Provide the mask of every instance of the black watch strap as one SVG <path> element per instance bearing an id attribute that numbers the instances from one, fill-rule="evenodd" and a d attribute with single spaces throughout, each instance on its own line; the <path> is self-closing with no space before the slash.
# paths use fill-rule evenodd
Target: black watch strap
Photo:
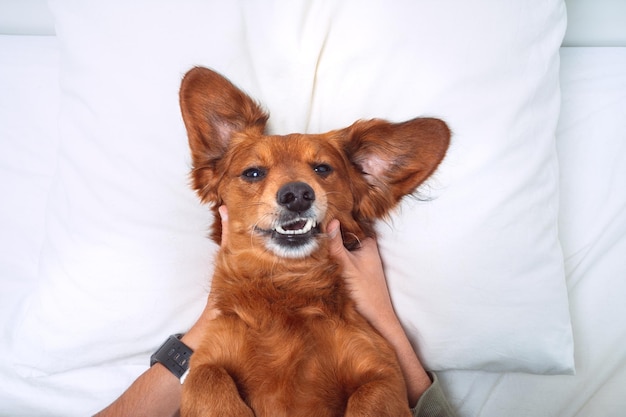
<path id="1" fill-rule="evenodd" d="M 183 343 L 180 339 L 182 334 L 170 335 L 167 340 L 152 354 L 150 361 L 150 366 L 152 366 L 158 362 L 163 365 L 182 382 L 189 368 L 189 361 L 192 354 L 193 350 Z"/>

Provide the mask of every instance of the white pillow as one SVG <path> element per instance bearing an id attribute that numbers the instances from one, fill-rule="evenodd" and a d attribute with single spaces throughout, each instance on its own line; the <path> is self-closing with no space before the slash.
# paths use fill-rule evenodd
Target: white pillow
<path id="1" fill-rule="evenodd" d="M 108 1 L 51 0 L 62 56 L 62 100 L 59 164 L 50 198 L 46 240 L 41 257 L 40 286 L 23 317 L 18 345 L 22 372 L 33 376 L 131 358 L 145 358 L 168 334 L 186 329 L 201 310 L 209 283 L 213 246 L 206 237 L 210 217 L 187 186 L 188 148 L 178 106 L 177 92 L 182 74 L 195 64 L 219 70 L 261 102 L 271 111 L 270 129 L 278 134 L 294 131 L 318 132 L 347 125 L 358 118 L 381 117 L 399 121 L 421 115 L 434 115 L 445 119 L 454 131 L 453 144 L 445 163 L 423 193 L 434 198 L 429 202 L 407 201 L 388 226 L 381 226 L 381 244 L 396 308 L 429 369 L 475 369 L 565 374 L 573 370 L 572 343 L 562 258 L 557 237 L 557 169 L 553 138 L 559 109 L 558 78 L 558 48 L 566 25 L 563 1 L 417 1 L 382 2 L 353 0 L 341 2 L 287 1 L 248 3 L 213 1 Z"/>

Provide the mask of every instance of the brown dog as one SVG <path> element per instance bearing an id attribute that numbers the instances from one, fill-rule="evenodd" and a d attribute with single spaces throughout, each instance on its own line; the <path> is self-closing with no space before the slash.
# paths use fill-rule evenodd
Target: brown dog
<path id="1" fill-rule="evenodd" d="M 337 264 L 330 259 L 324 229 L 333 217 L 341 222 L 345 247 L 355 248 L 361 238 L 374 235 L 373 221 L 386 215 L 404 195 L 410 194 L 436 169 L 448 148 L 450 133 L 445 123 L 437 119 L 419 118 L 395 124 L 381 120 L 359 121 L 347 128 L 322 134 L 264 135 L 267 116 L 252 99 L 219 74 L 204 68 L 194 68 L 185 75 L 179 96 L 193 158 L 192 184 L 203 201 L 212 205 L 218 219 L 217 207 L 225 203 L 229 211 L 229 240 L 218 252 L 210 297 L 222 314 L 212 322 L 204 340 L 193 356 L 189 375 L 183 387 L 182 416 L 378 416 L 410 416 L 405 383 L 393 349 L 356 310 Z M 216 219 L 212 238 L 220 244 L 221 226 Z"/>

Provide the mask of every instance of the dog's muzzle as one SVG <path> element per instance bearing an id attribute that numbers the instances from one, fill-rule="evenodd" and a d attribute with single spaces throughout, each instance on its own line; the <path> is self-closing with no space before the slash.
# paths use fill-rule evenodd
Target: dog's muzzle
<path id="1" fill-rule="evenodd" d="M 311 254 L 318 246 L 315 237 L 320 231 L 316 213 L 313 205 L 315 201 L 315 193 L 311 186 L 303 182 L 290 182 L 281 187 L 277 192 L 276 200 L 280 208 L 280 213 L 274 221 L 271 230 L 256 229 L 257 231 L 269 236 L 266 246 L 278 256 L 292 258 L 302 258 Z"/>

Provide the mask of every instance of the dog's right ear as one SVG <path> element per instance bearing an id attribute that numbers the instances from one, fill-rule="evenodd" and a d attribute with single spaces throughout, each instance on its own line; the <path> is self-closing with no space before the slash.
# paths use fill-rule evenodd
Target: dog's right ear
<path id="1" fill-rule="evenodd" d="M 209 202 L 218 206 L 222 204 L 216 192 L 218 182 L 222 175 L 220 171 L 220 161 L 227 151 L 230 140 L 234 134 L 248 131 L 255 134 L 262 134 L 269 116 L 255 101 L 220 74 L 203 67 L 195 67 L 188 72 L 183 79 L 180 91 L 180 106 L 187 133 L 192 156 L 192 178 L 193 186 L 203 202 Z"/>

